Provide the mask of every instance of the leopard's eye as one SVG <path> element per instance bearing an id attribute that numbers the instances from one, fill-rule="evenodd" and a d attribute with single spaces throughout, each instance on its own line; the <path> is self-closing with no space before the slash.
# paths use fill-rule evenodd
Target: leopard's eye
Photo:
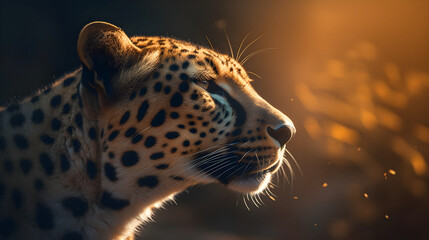
<path id="1" fill-rule="evenodd" d="M 195 79 L 192 81 L 199 86 L 207 90 L 209 85 L 209 82 L 207 80 L 203 80 Z"/>

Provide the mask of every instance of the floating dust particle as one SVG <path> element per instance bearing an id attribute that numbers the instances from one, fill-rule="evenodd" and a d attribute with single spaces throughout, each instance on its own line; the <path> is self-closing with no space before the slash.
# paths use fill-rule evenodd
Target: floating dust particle
<path id="1" fill-rule="evenodd" d="M 385 180 L 387 180 L 387 173 L 385 171 L 384 176 Z"/>
<path id="2" fill-rule="evenodd" d="M 290 101 L 294 101 L 293 97 L 292 99 L 291 97 Z"/>
<path id="3" fill-rule="evenodd" d="M 368 194 L 366 193 L 363 194 L 365 198 L 368 198 Z"/>
<path id="4" fill-rule="evenodd" d="M 322 187 L 325 188 L 328 186 L 328 182 L 327 184 L 326 182 L 322 184 Z"/>
<path id="5" fill-rule="evenodd" d="M 359 147 L 358 146 L 357 151 L 361 151 L 361 148 Z"/>
<path id="6" fill-rule="evenodd" d="M 396 175 L 396 171 L 392 169 L 388 169 L 390 170 L 388 172 L 392 175 Z"/>
<path id="7" fill-rule="evenodd" d="M 297 200 L 298 198 L 298 196 L 294 196 L 293 199 Z"/>
<path id="8" fill-rule="evenodd" d="M 389 215 L 386 214 L 385 217 L 385 219 L 389 219 Z"/>

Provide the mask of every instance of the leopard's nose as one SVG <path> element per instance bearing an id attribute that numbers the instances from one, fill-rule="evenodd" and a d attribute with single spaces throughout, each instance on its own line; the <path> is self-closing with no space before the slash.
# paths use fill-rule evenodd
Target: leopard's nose
<path id="1" fill-rule="evenodd" d="M 266 128 L 268 135 L 280 144 L 281 148 L 283 146 L 292 138 L 296 131 L 295 127 L 292 125 L 284 125 L 284 124 L 272 129 L 271 125 Z"/>

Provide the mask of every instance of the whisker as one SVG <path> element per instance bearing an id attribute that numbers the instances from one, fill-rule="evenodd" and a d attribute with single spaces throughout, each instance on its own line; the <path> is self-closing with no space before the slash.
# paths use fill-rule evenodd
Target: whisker
<path id="1" fill-rule="evenodd" d="M 249 74 L 251 74 L 257 77 L 262 80 L 262 79 L 259 75 L 255 73 L 250 71 L 245 71 Z"/>
<path id="2" fill-rule="evenodd" d="M 244 43 L 247 38 L 251 33 L 253 31 L 249 31 L 251 32 L 247 33 L 241 42 L 236 55 L 237 55 L 237 58 L 240 54 L 240 51 Z M 239 59 L 236 60 L 239 61 Z"/>
<path id="3" fill-rule="evenodd" d="M 237 56 L 237 61 L 239 61 L 239 60 L 242 55 L 246 50 L 248 47 L 249 47 L 265 35 L 266 34 L 263 34 L 248 44 L 243 50 L 240 54 L 240 55 Z"/>
<path id="4" fill-rule="evenodd" d="M 264 53 L 270 50 L 278 50 L 278 48 L 264 48 L 266 49 L 261 49 L 253 52 L 244 58 L 240 63 L 242 65 L 243 65 L 250 59 L 254 56 L 259 54 Z"/>
<path id="5" fill-rule="evenodd" d="M 225 29 L 224 31 L 225 35 L 229 46 L 232 58 L 234 58 L 234 54 L 232 46 L 230 40 L 226 31 Z"/>
<path id="6" fill-rule="evenodd" d="M 205 36 L 212 50 L 214 51 L 213 45 L 212 44 L 208 36 L 207 35 Z"/>

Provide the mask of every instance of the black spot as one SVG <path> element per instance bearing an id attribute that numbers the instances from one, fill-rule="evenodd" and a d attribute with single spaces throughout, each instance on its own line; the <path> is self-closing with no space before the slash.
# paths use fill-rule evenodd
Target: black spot
<path id="1" fill-rule="evenodd" d="M 128 167 L 131 166 L 135 165 L 139 161 L 139 157 L 137 153 L 133 151 L 125 151 L 122 156 L 121 161 L 123 165 Z"/>
<path id="2" fill-rule="evenodd" d="M 36 213 L 36 221 L 37 225 L 40 229 L 47 230 L 52 229 L 54 226 L 54 220 L 53 215 L 51 210 L 42 204 L 40 202 L 37 206 Z"/>
<path id="3" fill-rule="evenodd" d="M 139 92 L 139 96 L 144 96 L 147 92 L 147 88 L 146 87 L 142 87 Z"/>
<path id="4" fill-rule="evenodd" d="M 172 71 L 176 71 L 180 68 L 179 67 L 177 64 L 173 64 L 168 68 Z"/>
<path id="5" fill-rule="evenodd" d="M 7 159 L 8 160 L 5 160 L 3 164 L 4 170 L 8 173 L 12 173 L 14 169 L 14 166 L 11 160 Z"/>
<path id="6" fill-rule="evenodd" d="M 94 127 L 90 128 L 88 132 L 88 135 L 92 141 L 93 140 L 95 139 L 97 135 L 96 136 L 96 131 Z"/>
<path id="7" fill-rule="evenodd" d="M 46 145 L 50 145 L 54 143 L 55 139 L 54 141 L 54 138 L 53 138 L 48 135 L 42 135 L 41 137 L 40 135 L 40 140 Z"/>
<path id="8" fill-rule="evenodd" d="M 133 136 L 136 132 L 136 128 L 132 127 L 128 129 L 124 134 L 125 137 L 129 137 Z"/>
<path id="9" fill-rule="evenodd" d="M 171 150 L 171 153 L 175 153 L 177 150 L 176 146 L 175 148 L 174 146 Z"/>
<path id="10" fill-rule="evenodd" d="M 62 204 L 64 208 L 70 211 L 75 218 L 82 217 L 85 215 L 88 210 L 88 204 L 86 200 L 80 197 L 69 197 L 62 200 Z"/>
<path id="11" fill-rule="evenodd" d="M 71 107 L 69 103 L 66 103 L 63 107 L 63 109 L 62 114 L 66 114 L 70 112 L 71 108 Z"/>
<path id="12" fill-rule="evenodd" d="M 187 140 L 186 140 L 181 144 L 185 147 L 188 147 L 190 144 L 191 143 Z"/>
<path id="13" fill-rule="evenodd" d="M 51 107 L 54 108 L 58 107 L 60 105 L 61 101 L 61 96 L 59 95 L 57 95 L 53 97 L 52 98 L 50 102 Z"/>
<path id="14" fill-rule="evenodd" d="M 62 172 L 64 172 L 68 171 L 70 167 L 70 163 L 66 156 L 63 154 L 61 154 L 60 157 L 60 165 Z"/>
<path id="15" fill-rule="evenodd" d="M 128 120 L 130 116 L 130 111 L 126 111 L 128 112 L 125 112 L 121 118 L 120 122 L 120 126 L 121 125 L 128 121 Z"/>
<path id="16" fill-rule="evenodd" d="M 150 155 L 150 159 L 155 160 L 157 160 L 164 157 L 164 153 L 162 152 L 157 152 L 155 153 L 154 153 Z"/>
<path id="17" fill-rule="evenodd" d="M 42 123 L 44 119 L 44 113 L 41 109 L 37 109 L 33 111 L 32 115 L 32 119 L 33 123 L 38 124 Z"/>
<path id="18" fill-rule="evenodd" d="M 90 179 L 94 180 L 97 174 L 97 167 L 95 163 L 93 162 L 95 161 L 87 160 L 86 166 L 86 170 L 88 175 Z"/>
<path id="19" fill-rule="evenodd" d="M 157 82 L 154 86 L 154 91 L 156 92 L 160 92 L 162 88 L 162 86 L 163 86 L 161 82 Z"/>
<path id="20" fill-rule="evenodd" d="M 146 138 L 144 145 L 148 148 L 149 148 L 155 145 L 156 143 L 156 138 L 152 136 L 150 136 Z"/>
<path id="21" fill-rule="evenodd" d="M 166 78 L 165 76 L 166 80 L 171 80 L 172 79 L 172 75 L 170 74 L 166 74 Z"/>
<path id="22" fill-rule="evenodd" d="M 179 133 L 177 132 L 169 132 L 164 136 L 168 139 L 174 139 L 179 137 Z"/>
<path id="23" fill-rule="evenodd" d="M 188 80 L 189 78 L 187 74 L 183 73 L 182 72 L 179 76 L 181 80 Z"/>
<path id="24" fill-rule="evenodd" d="M 137 119 L 139 121 L 141 121 L 145 116 L 147 112 L 149 105 L 148 101 L 146 101 L 148 100 L 144 101 L 141 105 L 138 110 Z"/>
<path id="25" fill-rule="evenodd" d="M 104 207 L 109 208 L 115 210 L 120 210 L 124 208 L 130 204 L 131 203 L 127 200 L 117 198 L 113 197 L 111 193 L 104 191 L 101 198 L 101 203 Z"/>
<path id="26" fill-rule="evenodd" d="M 113 159 L 115 156 L 116 155 L 112 152 L 109 152 L 108 155 L 110 159 Z"/>
<path id="27" fill-rule="evenodd" d="M 203 142 L 199 140 L 194 143 L 196 146 L 197 146 L 201 144 Z"/>
<path id="28" fill-rule="evenodd" d="M 105 163 L 104 168 L 105 175 L 110 181 L 114 182 L 118 180 L 117 176 L 116 175 L 116 171 L 115 167 L 111 164 L 109 163 Z"/>
<path id="29" fill-rule="evenodd" d="M 19 113 L 15 114 L 10 118 L 10 124 L 13 128 L 20 127 L 24 124 L 25 120 L 25 118 L 23 114 Z"/>
<path id="30" fill-rule="evenodd" d="M 194 126 L 196 123 L 194 121 L 190 121 L 188 123 L 190 126 Z"/>
<path id="31" fill-rule="evenodd" d="M 36 179 L 34 182 L 34 188 L 39 191 L 43 190 L 44 186 L 44 182 L 40 179 Z"/>
<path id="32" fill-rule="evenodd" d="M 120 131 L 114 131 L 109 135 L 108 140 L 111 141 L 113 140 L 118 136 L 119 132 Z"/>
<path id="33" fill-rule="evenodd" d="M 69 233 L 65 233 L 61 238 L 61 240 L 84 240 L 84 238 L 80 233 L 76 232 L 67 232 Z"/>
<path id="34" fill-rule="evenodd" d="M 164 111 L 166 110 L 160 110 L 155 116 L 152 120 L 151 122 L 151 126 L 156 127 L 160 126 L 164 123 L 165 119 L 166 112 Z"/>
<path id="35" fill-rule="evenodd" d="M 7 107 L 7 112 L 12 112 L 16 111 L 20 109 L 20 105 L 19 105 L 15 103 L 11 104 Z"/>
<path id="36" fill-rule="evenodd" d="M 39 101 L 40 100 L 39 96 L 36 96 L 32 97 L 30 101 L 31 103 L 35 103 Z"/>
<path id="37" fill-rule="evenodd" d="M 191 54 L 187 56 L 189 60 L 190 59 L 195 59 L 196 57 L 196 55 L 192 54 Z"/>
<path id="38" fill-rule="evenodd" d="M 170 116 L 172 119 L 176 119 L 179 118 L 179 114 L 176 112 L 172 112 L 170 115 Z"/>
<path id="39" fill-rule="evenodd" d="M 16 224 L 15 222 L 12 218 L 8 217 L 7 217 L 0 220 L 0 235 L 3 236 L 7 237 L 11 235 L 15 232 L 16 228 Z"/>
<path id="40" fill-rule="evenodd" d="M 168 86 L 167 85 L 164 89 L 164 93 L 167 94 L 169 94 L 171 92 L 171 88 Z"/>
<path id="41" fill-rule="evenodd" d="M 135 91 L 131 93 L 129 99 L 131 101 L 135 99 L 137 95 L 137 94 Z"/>
<path id="42" fill-rule="evenodd" d="M 17 189 L 13 189 L 12 192 L 12 200 L 14 204 L 16 209 L 19 210 L 22 206 L 22 201 L 23 201 L 21 192 Z"/>
<path id="43" fill-rule="evenodd" d="M 193 94 L 192 93 L 190 97 L 193 101 L 194 100 L 198 99 L 198 95 L 194 93 Z"/>
<path id="44" fill-rule="evenodd" d="M 210 128 L 209 131 L 211 133 L 213 133 L 217 130 L 214 128 Z"/>
<path id="45" fill-rule="evenodd" d="M 231 133 L 232 136 L 238 136 L 240 133 L 241 135 L 242 129 L 238 128 L 236 129 L 232 132 Z"/>
<path id="46" fill-rule="evenodd" d="M 6 142 L 4 137 L 0 136 L 0 150 L 3 151 L 6 149 Z"/>
<path id="47" fill-rule="evenodd" d="M 205 132 L 201 132 L 203 133 L 200 133 L 200 137 L 202 138 L 206 137 L 206 133 Z"/>
<path id="48" fill-rule="evenodd" d="M 74 152 L 77 153 L 79 152 L 81 148 L 81 144 L 79 140 L 77 139 L 73 139 L 72 141 Z"/>
<path id="49" fill-rule="evenodd" d="M 167 164 L 159 164 L 161 165 L 157 165 L 156 168 L 160 170 L 162 170 L 168 168 L 169 165 Z"/>
<path id="50" fill-rule="evenodd" d="M 210 122 L 206 121 L 201 124 L 205 127 L 209 125 L 209 123 Z"/>
<path id="51" fill-rule="evenodd" d="M 39 161 L 41 165 L 45 172 L 45 174 L 49 176 L 53 174 L 54 169 L 54 165 L 50 157 L 45 153 L 41 153 L 39 156 Z"/>
<path id="52" fill-rule="evenodd" d="M 173 107 L 177 107 L 181 106 L 182 102 L 183 104 L 183 99 L 182 94 L 181 94 L 177 92 L 176 93 L 175 92 L 170 100 L 170 105 Z"/>
<path id="53" fill-rule="evenodd" d="M 140 188 L 141 187 L 147 187 L 152 189 L 153 188 L 157 186 L 159 182 L 158 178 L 156 176 L 150 175 L 152 176 L 147 176 L 139 178 L 137 182 Z"/>
<path id="54" fill-rule="evenodd" d="M 181 92 L 185 92 L 189 90 L 189 86 L 188 82 L 184 81 L 182 81 L 179 86 L 179 89 Z"/>
<path id="55" fill-rule="evenodd" d="M 27 149 L 29 146 L 28 140 L 22 135 L 20 134 L 18 134 L 13 136 L 13 139 L 16 145 L 19 149 Z"/>
<path id="56" fill-rule="evenodd" d="M 22 171 L 26 176 L 32 168 L 33 166 L 32 162 L 28 159 L 24 158 L 19 161 L 20 167 Z"/>
<path id="57" fill-rule="evenodd" d="M 185 125 L 181 124 L 177 125 L 179 127 L 177 128 L 185 129 Z"/>
<path id="58" fill-rule="evenodd" d="M 83 124 L 82 115 L 79 113 L 75 115 L 75 122 L 78 128 L 81 129 L 83 128 Z"/>
<path id="59" fill-rule="evenodd" d="M 68 86 L 71 85 L 71 83 L 73 83 L 75 79 L 74 77 L 71 77 L 67 79 L 65 81 L 64 79 L 63 86 L 66 87 Z"/>
<path id="60" fill-rule="evenodd" d="M 132 143 L 135 144 L 141 141 L 143 137 L 141 134 L 138 134 L 134 136 L 131 140 Z"/>
<path id="61" fill-rule="evenodd" d="M 196 128 L 193 128 L 189 129 L 190 132 L 195 134 L 196 132 L 197 134 L 197 129 Z"/>
<path id="62" fill-rule="evenodd" d="M 182 64 L 182 68 L 185 69 L 187 69 L 189 65 L 189 63 L 190 62 L 186 61 Z"/>
<path id="63" fill-rule="evenodd" d="M 62 123 L 59 119 L 55 118 L 54 117 L 51 121 L 51 128 L 56 131 L 57 131 L 61 128 L 62 124 Z"/>

